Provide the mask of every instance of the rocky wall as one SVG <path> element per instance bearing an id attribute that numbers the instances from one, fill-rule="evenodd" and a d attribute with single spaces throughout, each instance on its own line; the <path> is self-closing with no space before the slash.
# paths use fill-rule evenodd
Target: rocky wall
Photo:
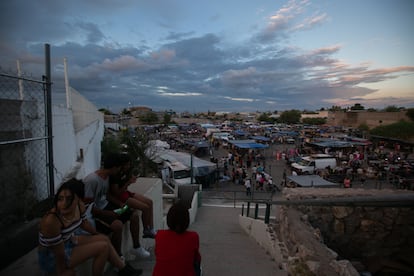
<path id="1" fill-rule="evenodd" d="M 299 211 L 288 207 L 281 207 L 279 211 L 279 224 L 275 227 L 278 240 L 283 243 L 288 255 L 285 266 L 290 275 L 305 275 L 332 276 L 336 275 L 345 276 L 357 276 L 359 274 L 349 261 L 338 259 L 338 254 L 327 246 L 323 241 L 320 231 L 312 227 L 308 221 L 306 216 Z"/>
<path id="2" fill-rule="evenodd" d="M 290 253 L 289 255 L 312 264 L 316 260 L 316 267 L 330 266 L 335 267 L 348 266 L 349 264 L 343 261 L 338 264 L 338 260 L 349 260 L 359 272 L 367 271 L 373 274 L 382 275 L 381 273 L 414 273 L 414 268 L 411 264 L 414 256 L 414 208 L 368 207 L 311 206 L 302 206 L 293 208 L 280 207 L 279 218 L 280 224 L 278 228 L 280 232 L 279 236 L 285 243 Z M 409 191 L 350 189 L 352 190 L 336 189 L 299 189 L 288 189 L 283 193 L 287 199 L 294 200 L 304 199 L 363 196 L 363 197 L 380 196 L 402 193 L 406 194 Z M 320 261 L 325 259 L 329 262 Z"/>

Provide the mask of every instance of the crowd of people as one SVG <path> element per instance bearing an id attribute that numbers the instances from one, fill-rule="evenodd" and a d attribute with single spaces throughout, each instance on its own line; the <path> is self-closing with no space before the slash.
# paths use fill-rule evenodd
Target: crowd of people
<path id="1" fill-rule="evenodd" d="M 246 195 L 251 196 L 252 189 L 263 191 L 273 191 L 275 188 L 273 184 L 273 179 L 271 175 L 265 171 L 265 164 L 264 166 L 265 159 L 261 152 L 254 150 L 249 150 L 243 153 L 241 153 L 232 147 L 226 148 L 227 153 L 228 152 L 227 156 L 223 156 L 220 161 L 223 169 L 223 174 L 222 178 L 237 185 L 244 185 L 246 189 Z"/>
<path id="2" fill-rule="evenodd" d="M 76 268 L 87 260 L 92 259 L 91 276 L 103 275 L 106 263 L 109 262 L 119 275 L 141 275 L 143 271 L 134 267 L 129 263 L 125 261 L 122 250 L 122 231 L 125 223 L 129 221 L 133 246 L 130 253 L 140 258 L 146 258 L 151 255 L 140 243 L 140 218 L 138 210 L 142 212 L 141 219 L 144 228 L 142 238 L 148 238 L 155 239 L 155 249 L 156 265 L 152 275 L 199 275 L 201 257 L 199 251 L 199 243 L 198 234 L 187 230 L 189 223 L 188 209 L 178 202 L 172 206 L 167 215 L 167 224 L 171 230 L 161 230 L 155 231 L 153 220 L 153 203 L 151 199 L 141 194 L 133 193 L 128 190 L 129 185 L 136 182 L 136 177 L 131 174 L 131 161 L 127 154 L 115 153 L 105 157 L 101 168 L 89 174 L 81 180 L 73 178 L 62 183 L 55 195 L 52 208 L 41 219 L 39 227 L 39 240 L 38 255 L 39 265 L 44 273 L 57 273 L 57 275 L 76 275 Z M 173 250 L 180 248 L 179 254 Z M 198 264 L 196 270 L 193 264 Z"/>

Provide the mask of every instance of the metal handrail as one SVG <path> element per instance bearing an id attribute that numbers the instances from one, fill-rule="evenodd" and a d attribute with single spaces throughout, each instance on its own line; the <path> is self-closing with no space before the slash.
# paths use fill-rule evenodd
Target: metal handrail
<path id="1" fill-rule="evenodd" d="M 261 201 L 265 200 L 268 201 L 272 199 L 273 194 L 272 192 L 262 191 L 256 191 L 252 192 L 250 196 L 245 195 L 247 191 L 237 190 L 221 190 L 216 192 L 224 194 L 226 193 L 228 194 L 232 194 L 232 197 L 234 208 L 236 207 L 236 203 L 237 201 L 241 201 L 243 202 L 247 200 L 252 200 Z M 209 199 L 229 199 L 228 197 L 220 196 L 208 196 Z M 255 194 L 264 195 L 270 199 L 255 199 Z M 237 194 L 242 194 L 245 196 L 239 197 L 238 199 Z M 208 190 L 204 190 L 203 193 L 204 195 L 204 192 L 208 192 Z"/>
<path id="2" fill-rule="evenodd" d="M 414 207 L 414 194 L 408 194 L 406 195 L 394 195 L 378 197 L 348 197 L 342 198 L 320 199 L 289 200 L 268 201 L 262 200 L 248 200 L 247 205 L 246 216 L 248 217 L 250 213 L 250 205 L 255 203 L 255 210 L 254 219 L 258 219 L 258 212 L 260 203 L 266 206 L 264 221 L 267 225 L 270 221 L 270 209 L 272 205 L 297 206 L 321 206 L 362 207 L 381 207 L 386 208 L 386 207 L 410 208 Z M 244 214 L 244 203 L 242 206 L 242 217 Z"/>

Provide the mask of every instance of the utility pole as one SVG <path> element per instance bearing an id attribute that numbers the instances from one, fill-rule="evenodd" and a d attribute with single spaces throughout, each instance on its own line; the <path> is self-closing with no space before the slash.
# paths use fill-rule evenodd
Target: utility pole
<path id="1" fill-rule="evenodd" d="M 46 123 L 47 131 L 46 129 L 47 143 L 47 150 L 48 158 L 47 162 L 48 170 L 49 184 L 49 188 L 50 196 L 53 197 L 55 192 L 54 189 L 54 171 L 53 148 L 53 144 L 52 121 L 52 108 L 51 91 L 52 93 L 51 84 L 51 67 L 50 48 L 50 44 L 45 44 L 45 74 L 44 78 L 45 84 L 45 91 L 46 95 L 45 99 L 46 103 L 45 102 L 46 108 Z"/>

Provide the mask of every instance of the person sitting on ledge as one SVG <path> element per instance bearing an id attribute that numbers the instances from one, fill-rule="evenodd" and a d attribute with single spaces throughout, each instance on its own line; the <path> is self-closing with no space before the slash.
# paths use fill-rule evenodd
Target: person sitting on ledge
<path id="1" fill-rule="evenodd" d="M 107 236 L 97 233 L 95 228 L 87 221 L 85 214 L 85 207 L 78 194 L 84 185 L 81 181 L 74 179 L 70 179 L 62 184 L 54 197 L 53 206 L 43 217 L 40 222 L 39 229 L 39 239 L 38 256 L 40 268 L 47 273 L 57 272 L 58 275 L 75 275 L 75 268 L 82 263 L 91 258 L 93 259 L 92 266 L 92 275 L 96 276 L 103 275 L 105 265 L 108 260 L 114 267 L 118 269 L 118 275 L 141 275 L 142 270 L 134 268 L 122 260 L 118 255 Z M 80 227 L 92 235 L 79 235 L 75 234 Z"/>
<path id="2" fill-rule="evenodd" d="M 107 235 L 111 234 L 111 240 L 113 245 L 120 256 L 122 256 L 122 231 L 124 224 L 128 221 L 130 221 L 130 229 L 133 245 L 131 253 L 138 257 L 146 258 L 150 256 L 150 254 L 145 248 L 140 245 L 139 232 L 139 216 L 138 211 L 132 209 L 122 210 L 122 213 L 117 213 L 115 209 L 119 209 L 119 206 L 108 201 L 107 196 L 109 188 L 109 177 L 118 174 L 121 168 L 122 161 L 119 153 L 111 153 L 104 157 L 103 168 L 89 174 L 82 180 L 85 184 L 85 202 L 94 202 L 92 213 L 95 219 L 97 231 Z"/>
<path id="3" fill-rule="evenodd" d="M 110 186 L 107 196 L 108 201 L 122 208 L 125 206 L 132 209 L 140 210 L 142 213 L 141 217 L 144 229 L 143 230 L 143 238 L 155 238 L 155 232 L 153 224 L 153 201 L 149 198 L 141 194 L 133 193 L 128 190 L 129 185 L 136 182 L 137 176 L 132 174 L 131 160 L 128 154 L 120 154 L 121 164 L 121 168 L 118 174 L 110 176 L 109 180 Z"/>

